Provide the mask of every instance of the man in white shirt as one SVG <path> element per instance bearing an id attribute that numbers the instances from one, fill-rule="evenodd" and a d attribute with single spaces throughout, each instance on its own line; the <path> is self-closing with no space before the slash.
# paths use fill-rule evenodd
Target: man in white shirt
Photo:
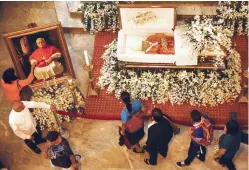
<path id="1" fill-rule="evenodd" d="M 43 102 L 25 101 L 21 101 L 17 100 L 12 102 L 12 111 L 10 112 L 9 119 L 9 123 L 12 129 L 17 136 L 23 139 L 30 149 L 32 149 L 35 153 L 40 154 L 41 150 L 35 145 L 42 143 L 47 141 L 41 137 L 40 128 L 36 129 L 36 122 L 29 110 L 28 108 L 43 108 L 50 109 L 54 111 L 56 111 L 56 109 L 54 105 L 50 105 Z M 34 139 L 35 143 L 33 141 Z"/>

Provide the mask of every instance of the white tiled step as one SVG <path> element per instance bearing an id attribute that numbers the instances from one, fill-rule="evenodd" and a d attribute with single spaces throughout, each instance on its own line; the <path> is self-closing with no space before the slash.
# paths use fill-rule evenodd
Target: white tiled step
<path id="1" fill-rule="evenodd" d="M 54 2 L 58 19 L 62 24 L 63 28 L 68 29 L 66 30 L 78 29 L 76 32 L 82 31 L 83 33 L 83 25 L 81 22 L 83 14 L 79 12 L 76 11 L 79 6 L 85 2 L 79 1 L 56 1 Z M 177 8 L 177 19 L 180 20 L 184 20 L 189 18 L 195 15 L 216 15 L 217 3 L 194 2 L 190 1 L 192 2 L 170 2 L 172 3 L 166 2 L 161 2 L 161 4 L 175 5 Z M 150 2 L 149 1 L 148 6 Z"/>
<path id="2" fill-rule="evenodd" d="M 54 1 L 54 3 L 57 15 L 58 21 L 60 21 L 62 25 L 63 28 L 82 28 L 83 30 L 83 24 L 81 22 L 81 18 L 72 18 L 71 19 L 70 14 L 67 2 L 65 1 Z"/>
<path id="3" fill-rule="evenodd" d="M 79 7 L 84 3 L 80 1 L 66 1 L 67 3 L 67 7 L 68 5 L 69 12 L 76 12 Z"/>

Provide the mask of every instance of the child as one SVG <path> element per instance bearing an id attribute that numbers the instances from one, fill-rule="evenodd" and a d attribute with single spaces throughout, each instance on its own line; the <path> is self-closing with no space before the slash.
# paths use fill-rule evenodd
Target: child
<path id="1" fill-rule="evenodd" d="M 188 152 L 188 157 L 182 162 L 177 162 L 177 165 L 180 167 L 187 166 L 191 164 L 191 163 L 194 159 L 196 156 L 200 161 L 204 162 L 205 160 L 206 151 L 206 147 L 201 144 L 200 143 L 204 136 L 203 128 L 199 125 L 202 123 L 201 119 L 202 115 L 198 110 L 194 110 L 189 114 L 191 115 L 191 119 L 194 121 L 193 128 L 191 128 L 189 132 L 191 139 L 190 146 Z M 194 134 L 194 136 L 191 135 L 193 132 Z"/>
<path id="2" fill-rule="evenodd" d="M 51 162 L 54 166 L 62 168 L 64 170 L 73 170 L 71 169 L 77 170 L 78 165 L 77 164 L 73 153 L 66 139 L 60 136 L 60 134 L 56 131 L 49 131 L 46 137 L 47 141 L 47 152 L 46 157 L 48 157 L 51 161 Z"/>

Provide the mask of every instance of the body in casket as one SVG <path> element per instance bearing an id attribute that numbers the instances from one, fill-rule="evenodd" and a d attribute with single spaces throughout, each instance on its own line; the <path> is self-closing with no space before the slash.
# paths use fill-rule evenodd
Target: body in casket
<path id="1" fill-rule="evenodd" d="M 172 66 L 180 66 L 178 68 L 184 68 L 184 66 L 188 66 L 185 68 L 198 68 L 198 53 L 194 49 L 191 43 L 190 44 L 184 35 L 185 30 L 181 28 L 176 27 L 176 7 L 168 7 L 160 4 L 160 6 L 140 4 L 134 5 L 125 5 L 118 5 L 120 23 L 122 28 L 118 34 L 118 38 L 117 57 L 119 61 L 125 62 L 128 67 L 128 63 L 133 66 L 136 65 L 139 67 L 144 65 L 150 67 L 154 67 Z M 165 36 L 170 38 L 170 42 L 165 44 L 170 45 L 165 48 L 168 48 L 165 53 L 161 53 L 160 47 L 158 50 L 154 48 L 146 50 L 149 45 L 145 43 L 149 37 L 157 35 L 158 34 L 164 34 Z M 202 56 L 215 56 L 212 51 L 203 51 Z M 214 67 L 212 64 L 208 63 L 208 65 L 203 67 L 213 69 Z M 152 50 L 152 53 L 147 51 Z M 173 44 L 173 50 L 172 47 L 172 42 Z M 151 44 L 153 45 L 153 41 Z M 162 46 L 162 42 L 160 45 Z"/>
<path id="2" fill-rule="evenodd" d="M 128 62 L 151 63 L 162 63 L 175 64 L 179 57 L 186 60 L 185 63 L 187 65 L 197 65 L 197 58 L 192 55 L 186 56 L 186 54 L 190 54 L 190 50 L 189 47 L 183 48 L 183 46 L 188 46 L 183 41 L 180 34 L 179 35 L 179 30 L 175 31 L 176 19 L 176 7 L 155 6 L 151 6 L 147 7 L 139 5 L 129 9 L 129 5 L 122 5 L 118 6 L 121 24 L 122 29 L 118 32 L 118 45 L 117 54 L 118 60 Z M 157 35 L 162 35 L 158 40 Z M 185 56 L 181 57 L 183 53 Z"/>

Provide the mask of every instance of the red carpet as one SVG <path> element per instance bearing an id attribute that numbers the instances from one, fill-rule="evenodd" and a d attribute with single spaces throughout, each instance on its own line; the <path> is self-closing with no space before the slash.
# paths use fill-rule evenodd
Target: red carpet
<path id="1" fill-rule="evenodd" d="M 168 113 L 174 122 L 184 125 L 190 125 L 191 121 L 189 116 L 190 110 L 197 109 L 213 118 L 216 128 L 219 128 L 219 125 L 226 123 L 229 117 L 229 112 L 235 110 L 238 114 L 238 120 L 241 125 L 247 127 L 248 123 L 248 103 L 239 103 L 236 101 L 232 103 L 228 103 L 219 105 L 215 107 L 197 107 L 191 106 L 187 103 L 182 105 L 171 105 L 169 102 L 162 105 L 154 104 L 149 100 L 147 101 L 142 101 L 147 109 L 151 111 L 154 106 L 162 109 L 166 113 Z M 85 118 L 99 119 L 110 120 L 120 120 L 120 111 L 124 106 L 119 99 L 118 99 L 112 94 L 107 94 L 106 90 L 101 90 L 99 96 L 91 96 L 86 98 L 85 113 L 86 113 Z M 104 46 L 108 44 L 117 37 L 117 35 L 109 32 L 101 32 L 96 35 L 94 50 L 93 65 L 94 65 L 93 76 L 96 84 L 98 78 L 100 74 L 100 70 L 103 64 L 101 57 L 105 50 Z M 237 51 L 241 54 L 242 60 L 242 64 L 243 70 L 248 69 L 248 38 L 245 36 L 240 36 L 233 38 L 236 43 L 236 47 Z M 242 75 L 243 81 L 246 81 Z"/>

